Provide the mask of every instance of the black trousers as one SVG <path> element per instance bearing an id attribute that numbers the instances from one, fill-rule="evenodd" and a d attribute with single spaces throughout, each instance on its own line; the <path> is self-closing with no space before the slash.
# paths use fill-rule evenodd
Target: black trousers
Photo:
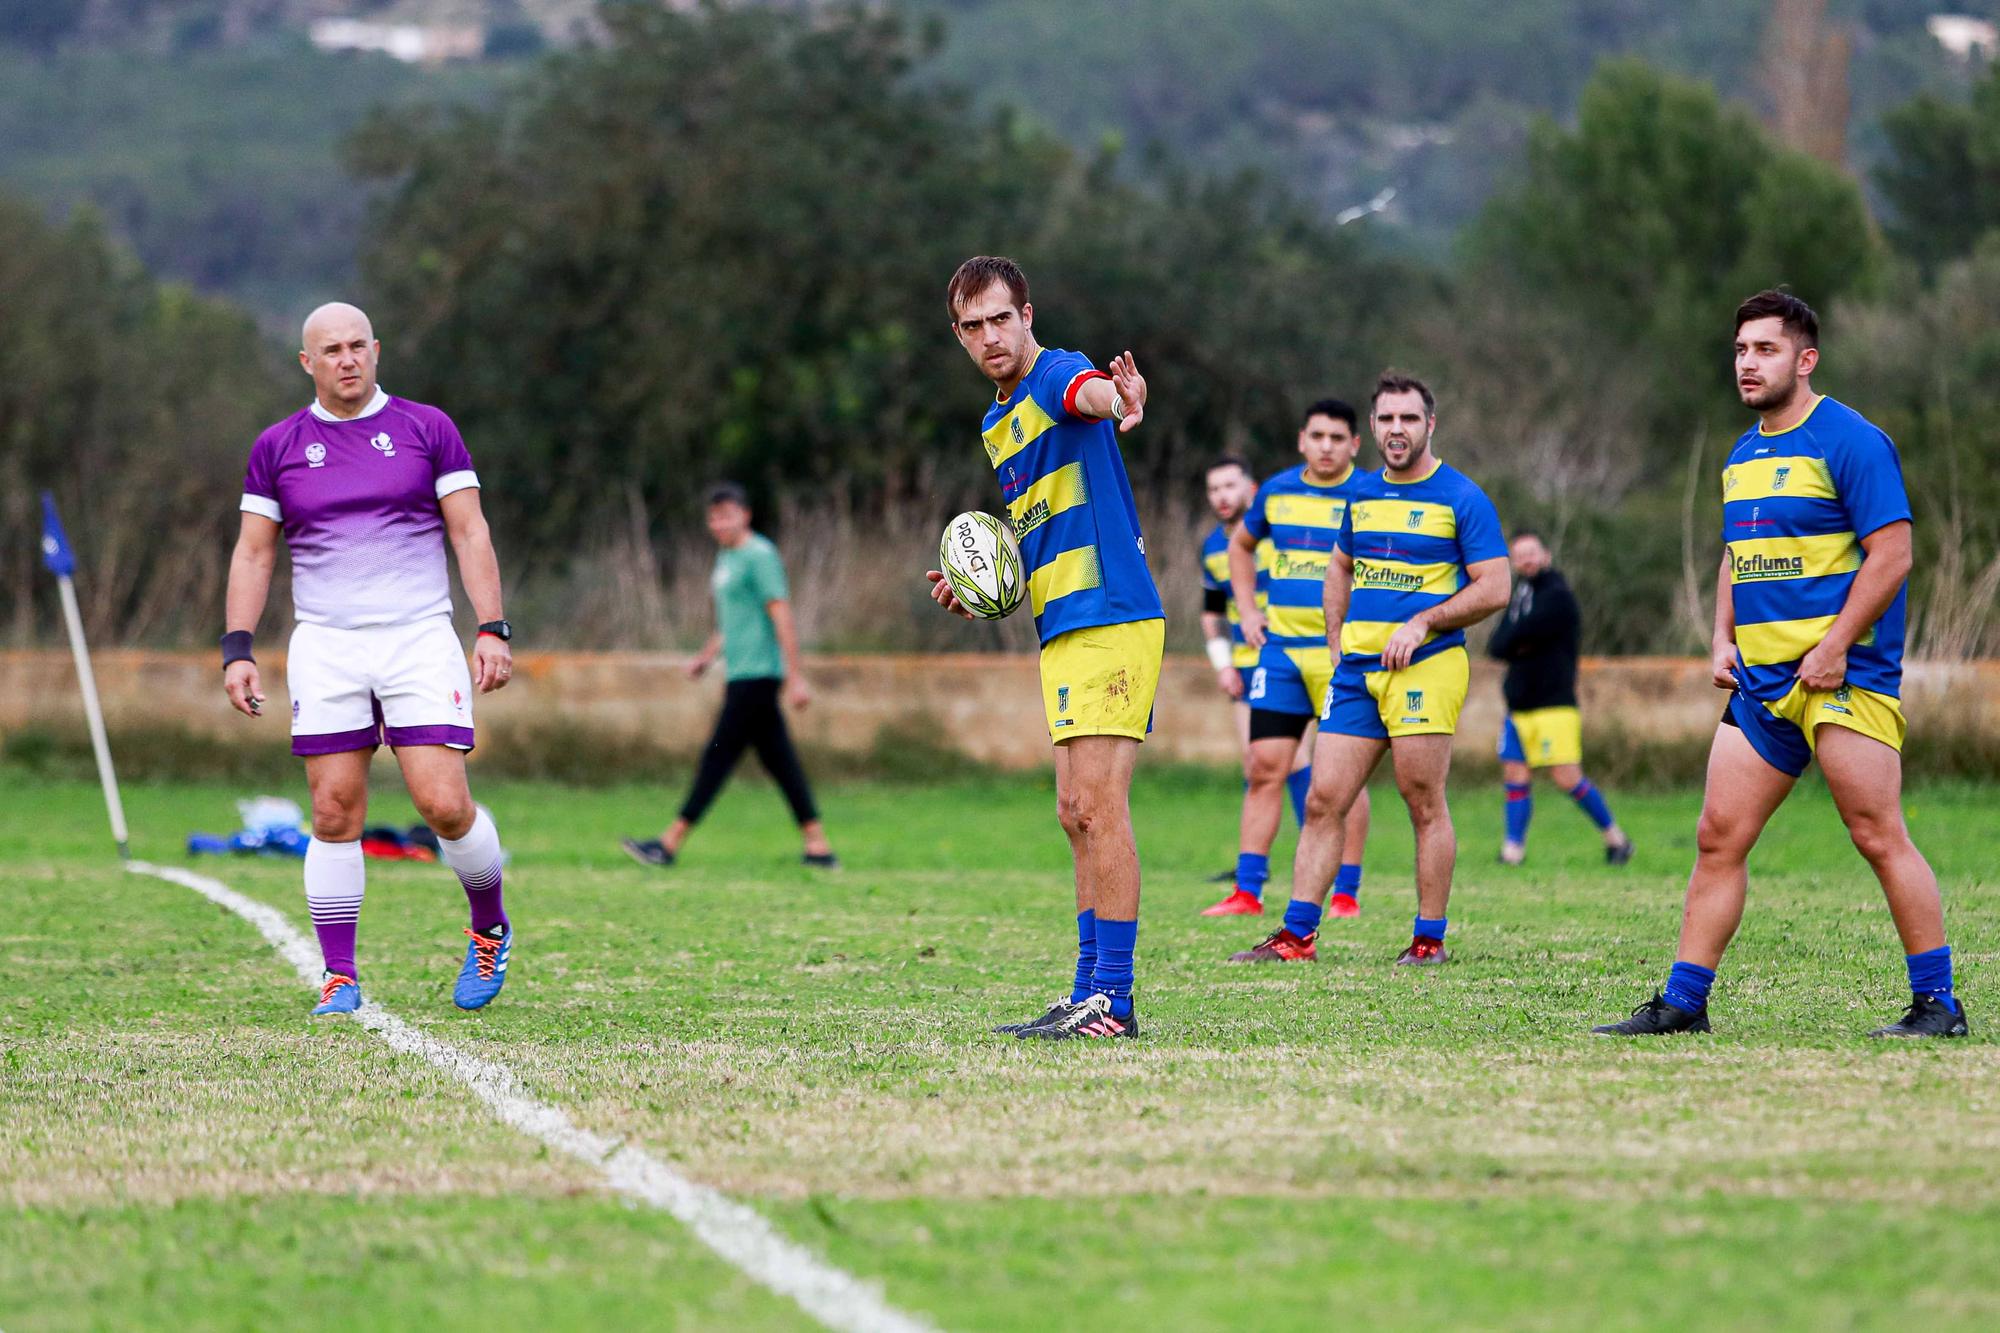
<path id="1" fill-rule="evenodd" d="M 781 787 L 797 822 L 803 824 L 818 818 L 812 795 L 778 703 L 783 681 L 771 678 L 728 681 L 723 706 L 714 731 L 704 751 L 692 786 L 679 815 L 691 824 L 698 822 L 728 779 L 747 748 L 754 748 L 764 768 Z"/>

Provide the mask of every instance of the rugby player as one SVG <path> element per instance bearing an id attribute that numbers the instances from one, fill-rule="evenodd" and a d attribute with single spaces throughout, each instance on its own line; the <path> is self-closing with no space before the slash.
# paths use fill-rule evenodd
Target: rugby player
<path id="1" fill-rule="evenodd" d="M 285 659 L 293 753 L 304 760 L 312 807 L 312 832 L 304 863 L 305 893 L 323 956 L 323 991 L 314 1015 L 352 1013 L 362 1003 L 354 954 L 366 876 L 361 846 L 370 758 L 385 738 L 397 758 L 409 794 L 467 895 L 470 939 L 452 996 L 460 1009 L 480 1009 L 497 996 L 506 980 L 514 934 L 503 904 L 503 852 L 492 818 L 470 796 L 464 757 L 474 746 L 471 695 L 503 688 L 511 676 L 511 627 L 503 616 L 500 574 L 469 453 L 453 421 L 437 408 L 388 395 L 377 383 L 380 346 L 363 311 L 337 302 L 319 307 L 304 322 L 300 361 L 316 387 L 314 402 L 262 432 L 249 454 L 239 535 L 229 570 L 223 650 L 224 688 L 234 708 L 259 717 L 265 699 L 253 647 L 281 537 L 290 554 L 296 623 Z M 454 627 L 444 545 L 448 537 L 479 624 L 471 673 Z"/>
<path id="2" fill-rule="evenodd" d="M 1239 612 L 1232 594 L 1228 554 L 1230 542 L 1258 488 L 1246 462 L 1232 455 L 1211 463 L 1205 474 L 1206 498 L 1218 521 L 1201 546 L 1203 606 L 1201 621 L 1207 651 L 1220 690 L 1232 703 L 1240 760 L 1244 767 L 1246 794 L 1248 785 L 1250 707 L 1244 695 L 1247 684 L 1244 673 L 1255 669 L 1259 652 L 1244 642 Z M 1316 734 L 1316 720 L 1301 742 L 1286 784 L 1298 822 L 1303 822 L 1304 800 L 1310 777 L 1311 740 Z M 1266 607 L 1273 548 L 1268 538 L 1257 546 L 1257 606 Z M 1238 878 L 1238 863 L 1209 877 L 1209 883 L 1236 885 Z M 1221 908 L 1235 897 L 1233 893 L 1203 915 L 1223 915 Z"/>
<path id="3" fill-rule="evenodd" d="M 1348 504 L 1324 585 L 1325 634 L 1341 653 L 1320 723 L 1304 828 L 1295 855 L 1291 898 L 1282 927 L 1231 960 L 1246 963 L 1316 961 L 1316 941 L 1327 887 L 1343 857 L 1346 821 L 1383 753 L 1388 753 L 1415 832 L 1418 908 L 1411 942 L 1394 961 L 1401 966 L 1444 964 L 1448 901 L 1457 848 L 1445 792 L 1453 737 L 1470 676 L 1463 630 L 1506 606 L 1510 592 L 1507 554 L 1494 506 L 1475 483 L 1434 455 L 1435 397 L 1422 381 L 1390 370 L 1379 378 L 1371 399 L 1371 428 L 1386 465 L 1379 473 L 1366 474 Z"/>
<path id="4" fill-rule="evenodd" d="M 1539 534 L 1522 530 L 1513 537 L 1508 550 L 1515 579 L 1511 598 L 1488 643 L 1488 655 L 1507 663 L 1502 692 L 1508 709 L 1498 742 L 1505 796 L 1505 835 L 1499 858 L 1503 864 L 1518 865 L 1526 858 L 1526 837 L 1532 814 L 1532 775 L 1543 769 L 1602 833 L 1606 862 L 1620 866 L 1630 861 L 1634 844 L 1617 824 L 1602 793 L 1582 771 L 1582 732 L 1576 690 L 1581 622 L 1576 600 Z"/>
<path id="5" fill-rule="evenodd" d="M 1041 649 L 1040 672 L 1047 725 L 1052 739 L 1059 821 L 1069 840 L 1074 862 L 1079 949 L 1071 988 L 1038 1017 L 995 1030 L 1025 1038 L 1134 1038 L 1140 1032 L 1132 998 L 1141 873 L 1129 810 L 1129 790 L 1140 744 L 1149 730 L 1164 645 L 1165 614 L 1144 556 L 1143 540 L 1117 437 L 1141 422 L 1148 390 L 1128 351 L 1112 359 L 1108 375 L 1078 353 L 1042 347 L 1036 339 L 1027 278 L 1011 259 L 981 256 L 963 262 L 948 283 L 947 302 L 957 342 L 997 390 L 981 432 L 1020 544 Z M 933 597 L 943 608 L 969 617 L 940 571 L 928 571 Z"/>
<path id="6" fill-rule="evenodd" d="M 1303 828 L 1303 796 L 1309 786 L 1314 737 L 1307 736 L 1323 710 L 1334 669 L 1323 607 L 1325 575 L 1349 503 L 1366 476 L 1353 465 L 1359 446 L 1356 412 L 1344 402 L 1327 398 L 1308 407 L 1296 441 L 1303 462 L 1267 480 L 1259 489 L 1230 545 L 1230 574 L 1245 638 L 1259 653 L 1246 696 L 1250 705 L 1248 783 L 1240 824 L 1237 880 L 1232 894 L 1206 910 L 1205 915 L 1261 915 L 1270 849 L 1277 833 L 1287 775 L 1300 768 L 1304 781 L 1295 782 Z M 1369 804 L 1365 789 L 1348 812 L 1341 865 L 1333 882 L 1332 915 L 1358 916 L 1362 852 L 1368 828 Z M 1271 547 L 1267 608 L 1257 605 L 1257 552 L 1266 541 Z"/>
<path id="7" fill-rule="evenodd" d="M 1898 452 L 1886 434 L 1850 407 L 1814 392 L 1810 379 L 1819 362 L 1817 314 L 1788 292 L 1769 289 L 1746 300 L 1736 312 L 1735 367 L 1739 399 L 1760 418 L 1736 443 L 1723 470 L 1723 557 L 1719 571 L 1712 648 L 1712 681 L 1732 694 L 1713 741 L 1678 949 L 1665 986 L 1623 1020 L 1593 1028 L 1600 1035 L 1637 1036 L 1710 1031 L 1707 1001 L 1721 960 L 1741 920 L 1748 886 L 1747 859 L 1763 829 L 1814 756 L 1851 839 L 1881 885 L 1904 951 L 1912 1001 L 1903 1016 L 1869 1034 L 1889 1038 L 1964 1037 L 1970 1028 L 1956 996 L 1937 880 L 1906 829 L 1900 799 L 1905 721 L 1899 698 L 1913 529 Z"/>

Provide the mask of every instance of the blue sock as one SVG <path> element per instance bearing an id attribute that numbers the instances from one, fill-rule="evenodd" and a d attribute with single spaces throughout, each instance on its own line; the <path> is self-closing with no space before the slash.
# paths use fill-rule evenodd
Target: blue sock
<path id="1" fill-rule="evenodd" d="M 1569 793 L 1578 806 L 1600 830 L 1608 829 L 1614 821 L 1610 808 L 1600 792 L 1588 778 L 1584 776 Z"/>
<path id="2" fill-rule="evenodd" d="M 1532 815 L 1532 784 L 1505 783 L 1505 838 L 1508 843 L 1524 844 Z"/>
<path id="3" fill-rule="evenodd" d="M 1121 1018 L 1131 1015 L 1134 974 L 1134 957 L 1138 927 L 1137 921 L 1101 920 L 1097 920 L 1097 959 L 1089 990 L 1111 998 L 1113 1015 Z"/>
<path id="4" fill-rule="evenodd" d="M 1079 948 L 1072 993 L 1072 1003 L 1079 1003 L 1092 993 L 1092 980 L 1098 956 L 1097 925 L 1094 910 L 1087 910 L 1077 914 Z"/>
<path id="5" fill-rule="evenodd" d="M 1236 873 L 1236 888 L 1260 900 L 1265 886 L 1269 878 L 1269 855 L 1244 852 L 1239 852 Z"/>
<path id="6" fill-rule="evenodd" d="M 1293 899 L 1288 902 L 1284 918 L 1284 927 L 1294 935 L 1302 939 L 1309 937 L 1318 929 L 1323 913 L 1323 907 L 1315 902 Z"/>
<path id="7" fill-rule="evenodd" d="M 1716 975 L 1714 970 L 1687 962 L 1676 961 L 1672 966 L 1663 994 L 1668 1003 L 1687 1012 L 1698 1012 L 1704 1007 Z"/>
<path id="8" fill-rule="evenodd" d="M 1427 919 L 1417 915 L 1414 921 L 1413 933 L 1415 937 L 1434 939 L 1441 942 L 1445 937 L 1448 925 L 1447 918 Z"/>
<path id="9" fill-rule="evenodd" d="M 1342 864 L 1338 869 L 1333 888 L 1334 893 L 1357 898 L 1362 884 L 1362 865 L 1358 864 Z"/>
<path id="10" fill-rule="evenodd" d="M 1960 1009 L 1954 993 L 1951 948 L 1947 945 L 1922 953 L 1905 956 L 1911 990 L 1915 996 L 1928 995 L 1948 1003 L 1955 1013 Z"/>
<path id="11" fill-rule="evenodd" d="M 1306 802 L 1311 783 L 1311 766 L 1293 771 L 1287 778 L 1287 786 L 1296 822 L 1300 827 L 1304 826 L 1306 819 Z"/>

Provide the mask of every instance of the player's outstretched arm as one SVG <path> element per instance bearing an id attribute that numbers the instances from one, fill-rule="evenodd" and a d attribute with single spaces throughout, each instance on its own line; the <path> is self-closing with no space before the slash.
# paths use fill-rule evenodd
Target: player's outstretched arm
<path id="1" fill-rule="evenodd" d="M 481 624 L 504 619 L 501 579 L 496 555 L 476 486 L 450 492 L 439 503 L 465 591 Z M 504 687 L 512 676 L 511 644 L 494 636 L 481 633 L 474 642 L 474 686 L 481 694 Z"/>
<path id="2" fill-rule="evenodd" d="M 1074 407 L 1079 415 L 1099 419 L 1116 419 L 1121 434 L 1136 427 L 1143 418 L 1147 394 L 1147 382 L 1138 372 L 1131 353 L 1126 351 L 1111 359 L 1108 369 L 1109 379 L 1092 378 L 1077 388 Z"/>
<path id="3" fill-rule="evenodd" d="M 232 553 L 225 602 L 225 632 L 253 635 L 266 603 L 280 535 L 280 524 L 264 515 L 243 512 L 238 540 Z M 255 660 L 245 658 L 230 663 L 224 670 L 224 687 L 233 707 L 247 716 L 259 716 L 264 697 Z"/>

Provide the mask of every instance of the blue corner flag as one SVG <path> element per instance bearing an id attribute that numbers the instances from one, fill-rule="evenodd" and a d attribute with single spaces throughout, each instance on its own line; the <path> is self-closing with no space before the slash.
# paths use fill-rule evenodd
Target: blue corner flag
<path id="1" fill-rule="evenodd" d="M 42 551 L 45 564 L 52 573 L 59 577 L 68 577 L 74 575 L 75 561 L 57 512 L 52 492 L 44 491 L 41 498 L 43 517 Z"/>

